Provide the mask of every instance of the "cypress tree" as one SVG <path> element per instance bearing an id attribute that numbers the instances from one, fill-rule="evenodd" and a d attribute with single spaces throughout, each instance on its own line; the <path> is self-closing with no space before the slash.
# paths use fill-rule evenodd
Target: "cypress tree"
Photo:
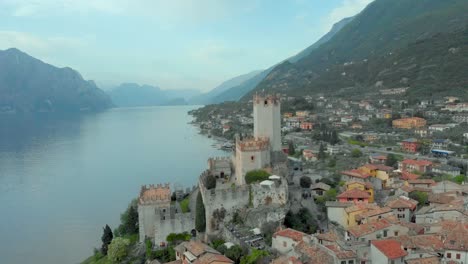
<path id="1" fill-rule="evenodd" d="M 205 208 L 204 206 L 202 197 L 200 192 L 198 192 L 196 203 L 196 212 L 195 225 L 195 229 L 199 232 L 204 232 L 206 228 Z"/>
<path id="2" fill-rule="evenodd" d="M 106 225 L 103 229 L 103 234 L 101 238 L 102 244 L 101 248 L 101 252 L 103 255 L 107 255 L 108 247 L 111 242 L 113 238 L 113 234 L 111 229 L 106 223 Z"/>

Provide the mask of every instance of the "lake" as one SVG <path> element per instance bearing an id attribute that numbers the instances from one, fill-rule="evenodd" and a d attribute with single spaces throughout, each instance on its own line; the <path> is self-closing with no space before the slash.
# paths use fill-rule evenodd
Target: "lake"
<path id="1" fill-rule="evenodd" d="M 176 106 L 170 107 L 120 108 L 100 113 L 77 116 L 63 116 L 46 114 L 30 115 L 0 115 L 0 263 L 46 263 L 55 264 L 78 263 L 91 255 L 93 247 L 99 247 L 103 227 L 108 223 L 113 230 L 120 222 L 120 213 L 124 211 L 131 200 L 137 197 L 142 184 L 171 183 L 186 187 L 195 185 L 199 175 L 206 167 L 209 156 L 224 156 L 229 154 L 213 147 L 214 141 L 199 134 L 197 128 L 187 123 L 193 119 L 186 113 L 195 106 Z"/>

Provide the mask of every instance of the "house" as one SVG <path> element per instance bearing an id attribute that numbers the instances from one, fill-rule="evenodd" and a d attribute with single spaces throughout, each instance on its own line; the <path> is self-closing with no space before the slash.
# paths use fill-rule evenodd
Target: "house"
<path id="1" fill-rule="evenodd" d="M 418 204 L 418 201 L 412 199 L 405 196 L 399 196 L 389 200 L 386 204 L 387 207 L 391 208 L 399 220 L 403 220 L 407 222 L 413 221 L 414 215 L 415 212 Z"/>
<path id="2" fill-rule="evenodd" d="M 382 154 L 371 154 L 369 157 L 369 162 L 372 164 L 385 164 L 386 160 L 387 160 L 387 156 Z"/>
<path id="3" fill-rule="evenodd" d="M 373 203 L 374 201 L 374 190 L 372 184 L 369 182 L 351 181 L 349 182 L 347 182 L 345 186 L 347 191 L 350 190 L 356 189 L 367 192 L 369 195 L 368 202 Z"/>
<path id="4" fill-rule="evenodd" d="M 442 132 L 449 129 L 453 128 L 458 125 L 456 124 L 434 124 L 430 126 L 429 125 L 428 130 L 431 132 Z"/>
<path id="5" fill-rule="evenodd" d="M 272 260 L 271 264 L 303 264 L 300 260 L 293 256 L 289 257 L 287 256 L 280 256 L 277 258 Z"/>
<path id="6" fill-rule="evenodd" d="M 411 236 L 405 235 L 393 238 L 401 243 L 403 248 L 408 254 L 405 258 L 406 261 L 425 258 L 436 257 L 437 262 L 434 263 L 440 263 L 439 256 L 443 254 L 444 250 L 444 246 L 442 240 L 438 235 L 432 234 L 423 234 Z"/>
<path id="7" fill-rule="evenodd" d="M 408 253 L 403 249 L 402 244 L 398 241 L 394 239 L 388 239 L 384 240 L 375 240 L 371 242 L 371 260 L 373 264 L 404 264 L 404 258 Z"/>
<path id="8" fill-rule="evenodd" d="M 366 243 L 370 241 L 382 238 L 395 237 L 400 235 L 404 235 L 408 234 L 409 228 L 405 226 L 399 224 L 393 223 L 389 220 L 391 218 L 383 218 L 376 221 L 371 222 L 355 226 L 348 228 L 345 234 L 346 240 L 353 241 L 357 241 Z"/>
<path id="9" fill-rule="evenodd" d="M 225 133 L 230 131 L 231 130 L 231 126 L 227 124 L 226 124 L 224 125 L 223 126 L 222 133 L 225 134 Z"/>
<path id="10" fill-rule="evenodd" d="M 394 128 L 405 129 L 409 129 L 420 128 L 426 126 L 427 123 L 425 119 L 424 118 L 414 117 L 410 117 L 412 118 L 408 118 L 396 119 L 392 121 L 392 125 Z"/>
<path id="11" fill-rule="evenodd" d="M 413 180 L 409 180 L 406 182 L 410 185 L 408 186 L 419 188 L 430 188 L 436 183 L 434 180 L 430 179 L 417 179 Z"/>
<path id="12" fill-rule="evenodd" d="M 197 241 L 186 241 L 188 242 L 183 242 L 174 248 L 176 255 L 176 260 L 180 260 L 182 264 L 187 264 L 191 263 L 196 264 L 233 264 L 234 262 L 217 251 L 209 246 L 201 242 Z"/>
<path id="13" fill-rule="evenodd" d="M 459 167 L 456 167 L 448 165 L 441 165 L 439 166 L 433 167 L 432 172 L 439 174 L 446 175 L 456 176 L 460 175 L 461 171 Z"/>
<path id="14" fill-rule="evenodd" d="M 296 246 L 301 242 L 310 241 L 311 237 L 305 233 L 289 228 L 283 229 L 274 233 L 272 237 L 272 248 L 276 250 L 281 254 L 287 254 L 293 251 Z"/>
<path id="15" fill-rule="evenodd" d="M 374 204 L 358 203 L 344 209 L 346 220 L 346 225 L 343 227 L 347 228 L 355 226 L 359 224 L 361 219 L 359 216 L 368 212 L 379 208 L 378 206 Z"/>
<path id="16" fill-rule="evenodd" d="M 442 235 L 445 239 L 443 241 L 445 252 L 444 258 L 448 261 L 452 261 L 456 263 L 468 263 L 468 223 L 464 221 L 444 221 L 441 225 L 442 228 L 438 235 Z"/>
<path id="17" fill-rule="evenodd" d="M 448 139 L 434 139 L 432 143 L 432 148 L 437 149 L 447 149 L 448 146 L 450 142 Z"/>
<path id="18" fill-rule="evenodd" d="M 429 224 L 436 223 L 442 220 L 460 221 L 462 219 L 468 219 L 468 213 L 462 205 L 443 204 L 445 205 L 435 205 L 425 206 L 418 210 L 415 214 L 415 222 L 418 224 Z"/>
<path id="19" fill-rule="evenodd" d="M 355 169 L 351 170 L 341 171 L 342 179 L 344 181 L 367 181 L 369 177 L 373 176 L 369 173 L 364 172 L 360 170 Z"/>
<path id="20" fill-rule="evenodd" d="M 456 183 L 450 181 L 444 180 L 445 181 L 438 182 L 432 185 L 431 188 L 433 193 L 443 193 L 452 192 L 462 194 L 460 193 L 467 192 L 468 190 L 467 185 L 460 185 Z"/>
<path id="21" fill-rule="evenodd" d="M 362 172 L 368 173 L 375 178 L 380 179 L 382 183 L 381 182 L 381 186 L 378 186 L 380 190 L 380 188 L 385 188 L 393 184 L 393 180 L 390 176 L 390 174 L 394 171 L 393 167 L 382 165 L 384 164 L 367 164 L 365 165 L 360 167 L 359 170 L 364 171 Z"/>
<path id="22" fill-rule="evenodd" d="M 296 111 L 296 116 L 301 117 L 308 117 L 310 113 L 309 111 Z"/>
<path id="23" fill-rule="evenodd" d="M 352 202 L 346 202 L 330 201 L 326 201 L 325 205 L 327 209 L 327 215 L 329 222 L 335 222 L 339 224 L 339 225 L 343 227 L 347 227 L 348 223 L 347 222 L 347 213 L 345 212 L 346 208 L 353 206 L 355 204 Z"/>
<path id="24" fill-rule="evenodd" d="M 403 171 L 412 172 L 417 172 L 422 173 L 431 172 L 432 168 L 432 162 L 427 160 L 418 160 L 406 159 L 398 163 L 399 167 L 399 170 L 403 172 Z"/>
<path id="25" fill-rule="evenodd" d="M 460 113 L 458 114 L 454 114 L 452 117 L 452 121 L 456 122 L 457 123 L 468 123 L 468 114 L 466 113 Z"/>
<path id="26" fill-rule="evenodd" d="M 331 187 L 330 186 L 324 183 L 320 182 L 317 183 L 312 185 L 311 184 L 310 188 L 312 196 L 317 197 L 323 196 L 327 190 L 328 191 Z"/>
<path id="27" fill-rule="evenodd" d="M 412 153 L 416 153 L 417 152 L 419 147 L 419 143 L 417 139 L 413 138 L 409 138 L 409 139 L 404 140 L 401 142 L 402 146 L 402 150 L 408 152 Z"/>
<path id="28" fill-rule="evenodd" d="M 312 130 L 314 125 L 313 123 L 309 122 L 303 122 L 300 124 L 300 128 L 303 130 Z"/>
<path id="29" fill-rule="evenodd" d="M 308 149 L 304 149 L 302 155 L 303 153 L 303 158 L 307 161 L 317 161 L 317 157 L 315 153 L 313 153 L 313 151 Z"/>
<path id="30" fill-rule="evenodd" d="M 367 191 L 363 191 L 358 189 L 352 189 L 346 191 L 342 193 L 337 196 L 337 200 L 340 202 L 345 202 L 364 203 L 368 203 L 369 201 L 370 195 Z"/>
<path id="31" fill-rule="evenodd" d="M 358 214 L 355 218 L 359 225 L 360 224 L 364 224 L 377 221 L 380 219 L 394 216 L 393 210 L 391 208 L 387 207 L 378 207 L 377 205 L 377 208 L 363 213 Z"/>

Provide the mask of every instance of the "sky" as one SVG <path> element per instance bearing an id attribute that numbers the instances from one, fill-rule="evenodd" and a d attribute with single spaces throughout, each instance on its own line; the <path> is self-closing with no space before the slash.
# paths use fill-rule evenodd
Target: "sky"
<path id="1" fill-rule="evenodd" d="M 107 89 L 125 81 L 158 86 L 164 89 L 195 89 L 206 91 L 230 78 L 256 70 L 265 69 L 297 53 L 312 44 L 328 31 L 335 22 L 358 13 L 373 0 L 95 0 L 0 0 L 0 49 L 15 47 L 39 59 L 59 67 L 67 66 L 78 70 L 85 79 L 94 80 L 102 88 Z"/>

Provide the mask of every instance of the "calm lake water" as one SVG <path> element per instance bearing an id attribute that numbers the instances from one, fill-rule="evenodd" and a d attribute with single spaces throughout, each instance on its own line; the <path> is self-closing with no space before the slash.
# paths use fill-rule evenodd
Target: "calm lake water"
<path id="1" fill-rule="evenodd" d="M 99 246 L 103 226 L 108 223 L 113 230 L 118 224 L 120 213 L 124 211 L 130 201 L 138 195 L 141 185 L 145 184 L 170 182 L 188 187 L 196 184 L 198 176 L 206 167 L 206 158 L 228 154 L 212 147 L 214 141 L 198 134 L 197 129 L 188 123 L 191 119 L 187 112 L 196 107 L 188 106 L 171 107 L 130 108 L 114 109 L 102 113 L 77 117 L 41 115 L 31 116 L 0 116 L 0 264 L 31 263 L 44 263 L 57 264 L 78 263 L 93 253 L 91 248 Z"/>

